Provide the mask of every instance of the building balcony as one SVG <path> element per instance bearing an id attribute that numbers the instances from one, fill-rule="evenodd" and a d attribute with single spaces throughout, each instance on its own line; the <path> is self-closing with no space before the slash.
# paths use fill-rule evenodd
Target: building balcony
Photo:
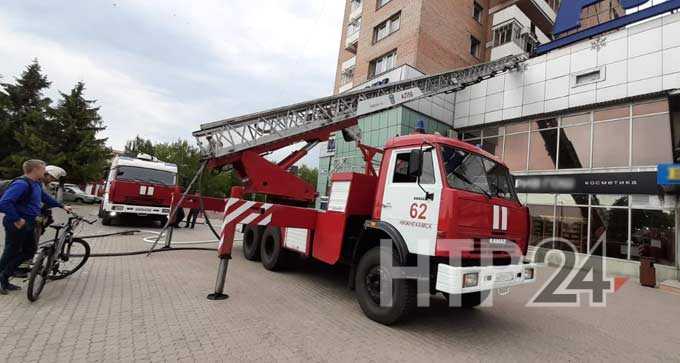
<path id="1" fill-rule="evenodd" d="M 356 56 L 354 56 L 341 64 L 341 70 L 343 73 L 349 70 L 353 70 L 355 68 L 356 64 Z"/>
<path id="2" fill-rule="evenodd" d="M 492 32 L 493 36 L 492 40 L 488 45 L 491 49 L 491 53 L 490 60 L 496 60 L 511 55 L 515 55 L 525 53 L 531 53 L 539 43 L 536 35 L 531 33 L 530 28 L 523 26 L 517 19 L 510 19 L 500 24 L 496 25 L 492 28 Z"/>
<path id="3" fill-rule="evenodd" d="M 360 34 L 360 30 L 355 30 L 354 32 L 350 33 L 347 34 L 345 44 L 345 49 L 353 53 L 356 53 Z"/>
<path id="4" fill-rule="evenodd" d="M 496 14 L 509 8 L 515 6 L 543 33 L 550 36 L 556 17 L 556 9 L 553 9 L 560 3 L 553 0 L 512 0 L 510 1 L 506 1 L 490 9 L 489 13 L 495 17 Z"/>
<path id="5" fill-rule="evenodd" d="M 361 17 L 363 9 L 363 5 L 362 1 L 351 0 L 351 5 L 349 17 L 349 22 L 352 22 L 360 17 Z"/>

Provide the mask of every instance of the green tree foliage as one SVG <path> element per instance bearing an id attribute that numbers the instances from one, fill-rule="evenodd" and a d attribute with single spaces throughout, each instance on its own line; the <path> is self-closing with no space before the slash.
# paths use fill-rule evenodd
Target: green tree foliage
<path id="1" fill-rule="evenodd" d="M 178 165 L 178 183 L 186 189 L 200 167 L 201 161 L 200 153 L 197 147 L 191 145 L 185 140 L 179 140 L 169 143 L 154 143 L 137 135 L 136 138 L 128 141 L 126 145 L 125 154 L 132 156 L 136 156 L 139 152 L 144 153 L 154 156 L 162 161 L 172 163 Z M 228 196 L 232 185 L 239 185 L 236 177 L 230 172 L 224 172 L 211 170 L 204 173 L 202 179 L 203 192 L 205 196 L 222 197 Z M 197 192 L 197 185 L 192 191 Z"/>
<path id="2" fill-rule="evenodd" d="M 52 85 L 43 73 L 39 64 L 35 59 L 13 83 L 0 83 L 0 178 L 10 178 L 21 174 L 21 164 L 26 160 L 32 158 L 42 159 L 49 164 L 59 165 L 68 171 L 67 181 L 77 183 L 87 182 L 103 177 L 103 171 L 110 158 L 111 152 L 105 145 L 106 139 L 97 139 L 97 134 L 104 129 L 94 101 L 85 99 L 83 95 L 86 86 L 80 81 L 68 94 L 62 93 L 56 108 L 52 108 L 52 100 L 43 94 Z"/>
<path id="3" fill-rule="evenodd" d="M 135 157 L 141 153 L 153 155 L 154 151 L 154 146 L 151 141 L 143 138 L 138 135 L 134 139 L 127 141 L 124 151 L 124 156 Z"/>
<path id="4" fill-rule="evenodd" d="M 102 176 L 102 172 L 106 167 L 112 155 L 111 150 L 106 147 L 106 139 L 98 139 L 97 134 L 104 130 L 101 119 L 98 113 L 99 108 L 93 106 L 95 101 L 85 99 L 83 95 L 85 84 L 79 81 L 74 87 L 69 94 L 61 93 L 62 98 L 52 113 L 57 129 L 60 130 L 59 137 L 52 139 L 51 144 L 55 152 L 50 158 L 52 163 L 60 166 L 68 171 L 70 179 L 82 182 L 97 179 Z"/>
<path id="5" fill-rule="evenodd" d="M 51 102 L 49 98 L 44 97 L 43 93 L 51 84 L 41 72 L 41 68 L 37 61 L 33 61 L 13 84 L 4 82 L 0 85 L 4 92 L 2 105 L 4 109 L 2 113 L 6 114 L 7 121 L 1 130 L 0 141 L 0 172 L 7 175 L 21 175 L 21 163 L 28 158 L 43 158 L 49 155 L 51 150 L 46 135 L 40 132 L 49 129 L 50 123 L 48 119 L 48 113 Z"/>
<path id="6" fill-rule="evenodd" d="M 305 165 L 302 165 L 298 170 L 298 176 L 310 184 L 315 187 L 317 186 L 318 174 L 318 169 L 314 168 L 314 169 L 310 168 Z"/>

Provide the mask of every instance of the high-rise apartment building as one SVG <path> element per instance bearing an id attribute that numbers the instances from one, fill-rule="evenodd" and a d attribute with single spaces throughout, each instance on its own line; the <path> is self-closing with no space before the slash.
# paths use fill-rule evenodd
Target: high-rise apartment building
<path id="1" fill-rule="evenodd" d="M 378 77 L 382 74 L 399 66 L 408 65 L 421 73 L 430 74 L 455 68 L 467 66 L 513 53 L 529 50 L 538 42 L 547 42 L 555 18 L 559 0 L 357 0 L 348 0 L 345 11 L 335 87 L 337 93 L 346 91 Z"/>

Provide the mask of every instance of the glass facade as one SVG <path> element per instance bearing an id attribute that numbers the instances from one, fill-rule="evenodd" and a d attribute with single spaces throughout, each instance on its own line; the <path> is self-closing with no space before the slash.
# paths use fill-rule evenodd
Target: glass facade
<path id="1" fill-rule="evenodd" d="M 501 158 L 515 174 L 547 174 L 600 172 L 610 170 L 626 171 L 651 170 L 659 163 L 671 162 L 673 158 L 669 106 L 667 99 L 658 99 L 563 115 L 556 118 L 542 118 L 486 128 L 464 130 L 460 137 L 469 143 L 482 145 L 485 150 Z M 639 261 L 641 255 L 654 257 L 659 265 L 676 265 L 677 248 L 676 233 L 676 207 L 672 197 L 663 202 L 654 195 L 549 194 L 520 194 L 519 199 L 528 206 L 531 214 L 531 245 L 572 251 L 625 260 Z"/>
<path id="2" fill-rule="evenodd" d="M 659 264 L 676 265 L 675 205 L 669 201 L 662 203 L 657 196 L 639 195 L 529 194 L 519 198 L 526 201 L 532 217 L 532 229 L 530 244 L 537 247 L 543 240 L 548 242 L 541 247 L 562 249 L 572 251 L 572 247 L 559 241 L 564 239 L 570 242 L 578 253 L 591 253 L 595 255 L 621 259 L 638 260 L 641 254 L 654 257 Z"/>
<path id="3" fill-rule="evenodd" d="M 502 158 L 513 172 L 553 171 L 560 170 L 620 168 L 654 166 L 660 163 L 672 162 L 672 148 L 668 100 L 665 99 L 635 103 L 587 112 L 583 112 L 552 118 L 545 118 L 508 124 L 501 127 L 495 126 L 491 128 L 466 130 L 462 133 L 462 138 L 472 144 L 480 145 L 488 151 Z"/>
<path id="4" fill-rule="evenodd" d="M 382 148 L 391 137 L 412 134 L 416 126 L 417 121 L 422 120 L 425 124 L 426 133 L 438 133 L 442 135 L 447 135 L 452 126 L 437 121 L 429 117 L 405 107 L 398 107 L 364 117 L 359 120 L 363 143 L 368 145 Z M 336 148 L 334 156 L 320 158 L 319 174 L 317 190 L 321 195 L 327 195 L 327 188 L 329 184 L 329 175 L 339 172 L 348 171 L 363 173 L 365 169 L 365 164 L 361 153 L 354 142 L 346 142 L 340 132 L 334 138 Z M 377 154 L 373 161 L 376 170 L 380 167 L 381 155 Z"/>

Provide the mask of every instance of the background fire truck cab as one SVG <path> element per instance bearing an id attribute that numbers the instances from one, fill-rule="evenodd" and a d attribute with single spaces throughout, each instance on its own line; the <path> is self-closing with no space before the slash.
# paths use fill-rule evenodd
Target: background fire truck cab
<path id="1" fill-rule="evenodd" d="M 147 154 L 139 154 L 136 158 L 124 156 L 116 156 L 113 161 L 107 179 L 104 194 L 99 213 L 104 225 L 109 225 L 114 221 L 120 221 L 122 216 L 131 215 L 149 217 L 165 223 L 170 210 L 173 192 L 177 192 L 177 165 L 160 161 Z"/>

